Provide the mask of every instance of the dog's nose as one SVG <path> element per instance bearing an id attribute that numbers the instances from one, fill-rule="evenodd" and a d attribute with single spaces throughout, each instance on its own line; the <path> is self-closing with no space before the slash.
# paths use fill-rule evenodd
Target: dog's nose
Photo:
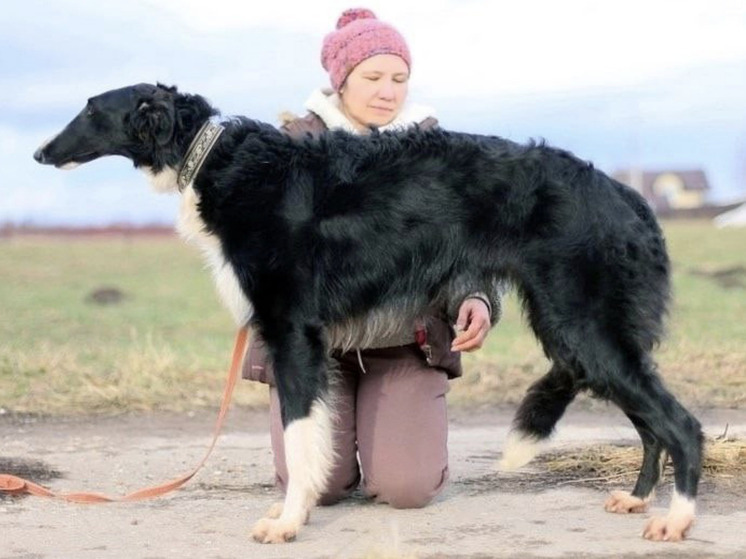
<path id="1" fill-rule="evenodd" d="M 57 136 L 53 136 L 45 140 L 34 153 L 33 158 L 38 162 L 44 164 L 48 162 L 47 158 L 45 154 L 45 150 L 52 141 Z"/>

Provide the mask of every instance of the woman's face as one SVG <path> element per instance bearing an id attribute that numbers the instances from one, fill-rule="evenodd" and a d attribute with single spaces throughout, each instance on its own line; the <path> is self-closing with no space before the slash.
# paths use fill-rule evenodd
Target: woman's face
<path id="1" fill-rule="evenodd" d="M 390 54 L 373 55 L 356 66 L 348 76 L 340 91 L 343 111 L 350 121 L 361 131 L 366 131 L 371 126 L 383 126 L 390 123 L 398 114 L 405 101 L 408 91 L 409 68 L 403 59 L 398 56 Z"/>

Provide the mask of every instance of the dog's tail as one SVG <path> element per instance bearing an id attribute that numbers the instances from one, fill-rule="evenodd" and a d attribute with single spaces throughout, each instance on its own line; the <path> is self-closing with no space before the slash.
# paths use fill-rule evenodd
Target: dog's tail
<path id="1" fill-rule="evenodd" d="M 541 450 L 553 431 L 556 424 L 576 395 L 580 388 L 571 372 L 555 364 L 547 374 L 530 387 L 517 412 L 498 467 L 505 471 L 515 470 L 531 461 Z"/>
<path id="2" fill-rule="evenodd" d="M 620 304 L 624 305 L 626 311 L 621 316 L 625 319 L 616 326 L 632 349 L 648 353 L 660 344 L 665 332 L 664 324 L 671 298 L 670 263 L 664 235 L 652 209 L 641 195 L 629 187 L 613 179 L 609 179 L 615 189 L 622 199 L 635 213 L 638 219 L 634 235 L 637 242 L 627 244 L 621 258 L 617 257 L 615 263 L 622 277 L 623 287 L 619 292 Z"/>

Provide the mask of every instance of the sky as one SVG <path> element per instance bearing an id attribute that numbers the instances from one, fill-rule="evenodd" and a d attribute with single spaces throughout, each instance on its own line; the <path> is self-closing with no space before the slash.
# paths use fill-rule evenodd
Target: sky
<path id="1" fill-rule="evenodd" d="M 220 0 L 5 0 L 0 15 L 0 223 L 47 225 L 166 224 L 176 220 L 177 197 L 153 193 L 142 175 L 124 158 L 106 158 L 66 172 L 34 163 L 32 153 L 43 141 L 57 133 L 83 107 L 87 98 L 110 89 L 141 82 L 162 82 L 206 97 L 227 116 L 240 114 L 275 124 L 282 110 L 303 114 L 303 103 L 313 89 L 329 84 L 320 62 L 321 41 L 345 8 L 366 6 L 402 32 L 413 54 L 410 100 L 434 106 L 443 128 L 499 135 L 521 142 L 534 138 L 571 151 L 607 172 L 632 166 L 652 170 L 704 168 L 711 183 L 710 201 L 718 204 L 746 197 L 746 0 L 522 0 L 432 0 L 425 2 L 386 0 L 355 3 L 333 0 L 256 2 Z"/>

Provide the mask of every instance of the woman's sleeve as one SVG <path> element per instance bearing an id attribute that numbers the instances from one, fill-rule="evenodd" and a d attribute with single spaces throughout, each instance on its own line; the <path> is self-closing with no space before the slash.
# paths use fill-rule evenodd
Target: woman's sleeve
<path id="1" fill-rule="evenodd" d="M 452 282 L 449 288 L 449 295 L 447 303 L 446 313 L 451 321 L 455 321 L 458 316 L 460 308 L 464 301 L 470 298 L 476 298 L 484 301 L 490 312 L 490 322 L 492 326 L 496 325 L 499 321 L 502 315 L 502 298 L 508 287 L 507 281 L 489 281 L 465 280 Z"/>

